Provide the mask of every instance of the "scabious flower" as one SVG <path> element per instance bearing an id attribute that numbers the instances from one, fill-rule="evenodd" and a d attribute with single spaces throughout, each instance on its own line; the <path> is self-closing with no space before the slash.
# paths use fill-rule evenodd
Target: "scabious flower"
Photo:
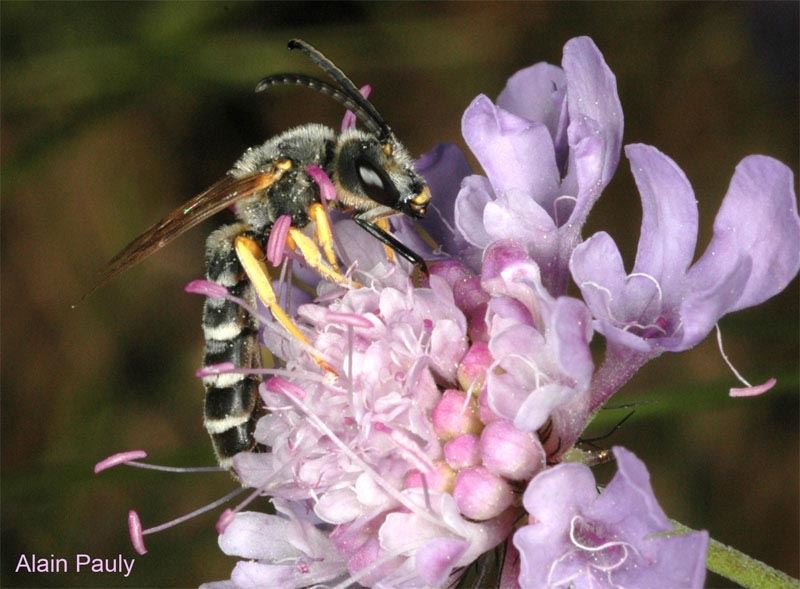
<path id="1" fill-rule="evenodd" d="M 702 588 L 705 577 L 705 552 L 708 541 L 707 531 L 676 535 L 671 533 L 673 526 L 656 501 L 645 466 L 635 455 L 617 446 L 613 451 L 619 471 L 600 494 L 590 468 L 576 463 L 560 464 L 537 475 L 525 491 L 523 502 L 528 515 L 528 524 L 515 532 L 514 543 L 521 557 L 519 585 L 522 589 L 613 587 L 645 587 L 653 589 L 679 589 Z"/>
<path id="2" fill-rule="evenodd" d="M 539 63 L 514 74 L 494 104 L 486 95 L 479 95 L 465 111 L 462 121 L 462 133 L 467 144 L 487 175 L 466 175 L 463 157 L 455 148 L 440 148 L 421 163 L 421 172 L 432 179 L 432 192 L 438 196 L 458 193 L 448 224 L 457 230 L 463 240 L 479 251 L 498 239 L 513 239 L 523 246 L 539 266 L 544 285 L 555 295 L 565 294 L 569 274 L 567 266 L 571 252 L 580 240 L 580 231 L 592 206 L 612 177 L 618 163 L 623 126 L 623 117 L 614 77 L 593 41 L 586 36 L 570 40 L 565 46 L 561 68 L 545 63 Z M 474 263 L 475 252 L 462 247 L 458 254 Z M 457 173 L 444 180 L 437 168 L 449 169 Z M 449 238 L 445 243 L 458 243 L 459 238 Z"/>
<path id="3" fill-rule="evenodd" d="M 596 320 L 595 327 L 608 341 L 606 361 L 592 394 L 593 409 L 598 407 L 646 361 L 665 351 L 679 352 L 691 348 L 705 338 L 722 315 L 760 303 L 783 290 L 800 269 L 800 221 L 798 217 L 793 174 L 784 164 L 765 156 L 748 156 L 738 165 L 714 223 L 714 235 L 704 254 L 692 265 L 697 236 L 698 216 L 694 193 L 682 170 L 669 158 L 652 146 L 638 144 L 625 147 L 643 204 L 642 230 L 632 274 L 625 273 L 620 253 L 610 235 L 601 231 L 576 247 L 570 263 L 572 274 Z"/>
<path id="4" fill-rule="evenodd" d="M 759 303 L 783 289 L 798 271 L 800 231 L 790 170 L 768 157 L 751 155 L 737 167 L 706 254 L 691 266 L 697 232 L 697 211 L 690 185 L 676 165 L 652 146 L 630 145 L 626 149 L 645 209 L 634 272 L 627 276 L 613 240 L 602 232 L 581 243 L 581 229 L 591 208 L 615 172 L 620 153 L 623 119 L 614 77 L 594 43 L 583 36 L 565 44 L 562 68 L 541 63 L 514 74 L 496 102 L 479 95 L 463 115 L 463 136 L 487 175 L 473 175 L 460 149 L 443 143 L 416 162 L 434 194 L 422 237 L 405 221 L 393 225 L 396 236 L 430 261 L 428 281 L 416 285 L 406 261 L 388 259 L 383 246 L 348 219 L 335 224 L 336 254 L 361 287 L 334 285 L 304 271 L 282 247 L 280 220 L 266 252 L 271 263 L 283 267 L 275 290 L 307 341 L 292 338 L 263 308 L 251 309 L 261 323 L 261 342 L 279 362 L 258 389 L 268 412 L 257 424 L 254 437 L 268 452 L 238 454 L 233 461 L 236 474 L 255 496 L 270 495 L 276 515 L 228 509 L 218 523 L 222 551 L 241 558 L 228 581 L 205 585 L 210 589 L 255 587 L 364 586 L 383 588 L 449 587 L 484 553 L 512 538 L 521 560 L 507 559 L 500 578 L 503 587 L 702 587 L 707 533 L 677 535 L 655 500 L 644 465 L 630 452 L 616 447 L 617 475 L 600 494 L 587 465 L 565 462 L 594 413 L 642 364 L 664 351 L 683 351 L 699 342 L 723 314 Z M 597 369 L 589 345 L 596 334 L 606 339 L 604 363 Z M 144 552 L 142 536 L 165 526 L 143 530 L 132 511 L 131 533 L 138 550 Z M 307 170 L 329 200 L 332 187 L 321 168 Z M 209 296 L 231 296 L 215 285 L 195 283 L 190 290 Z M 100 463 L 101 468 L 141 456 L 127 453 Z M 565 296 L 572 277 L 582 298 Z M 303 278 L 305 290 L 290 287 L 290 276 Z"/>

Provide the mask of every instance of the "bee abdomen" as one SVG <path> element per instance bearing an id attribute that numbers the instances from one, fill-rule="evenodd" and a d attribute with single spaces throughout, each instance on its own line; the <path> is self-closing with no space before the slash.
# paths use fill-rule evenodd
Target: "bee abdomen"
<path id="1" fill-rule="evenodd" d="M 257 419 L 265 413 L 258 392 L 260 377 L 235 371 L 227 373 L 203 376 L 206 393 L 204 407 L 204 424 L 211 437 L 220 465 L 226 468 L 231 468 L 233 456 L 239 452 L 257 449 L 253 434 Z M 247 369 L 260 367 L 260 351 L 257 339 L 258 331 L 256 322 L 239 304 L 225 299 L 208 298 L 205 303 L 202 326 L 206 342 L 204 363 L 207 367 L 231 362 L 235 368 Z M 239 263 L 233 244 L 235 237 L 245 233 L 246 227 L 242 225 L 228 225 L 212 233 L 206 241 L 206 279 L 226 287 L 232 295 L 254 305 L 254 293 Z"/>

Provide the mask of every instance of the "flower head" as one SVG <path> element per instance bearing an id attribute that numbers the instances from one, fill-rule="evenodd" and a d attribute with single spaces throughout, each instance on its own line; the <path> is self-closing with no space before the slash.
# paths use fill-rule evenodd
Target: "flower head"
<path id="1" fill-rule="evenodd" d="M 570 40 L 564 47 L 563 69 L 541 62 L 514 74 L 494 105 L 485 95 L 478 96 L 463 114 L 462 127 L 465 140 L 486 172 L 486 176 L 470 176 L 464 179 L 455 206 L 455 223 L 465 239 L 481 250 L 497 239 L 513 239 L 523 245 L 541 270 L 543 283 L 554 294 L 565 294 L 568 276 L 567 265 L 570 254 L 580 238 L 580 230 L 592 206 L 612 177 L 619 159 L 623 120 L 615 79 L 594 43 L 587 36 Z"/>
<path id="2" fill-rule="evenodd" d="M 622 447 L 613 449 L 619 471 L 599 495 L 590 468 L 576 463 L 565 463 L 542 472 L 528 485 L 523 500 L 530 522 L 514 534 L 514 543 L 521 556 L 520 585 L 523 589 L 569 587 L 643 587 L 670 589 L 702 587 L 705 576 L 705 555 L 708 538 L 706 531 L 670 536 L 673 527 L 654 497 L 646 468 L 638 458 Z"/>

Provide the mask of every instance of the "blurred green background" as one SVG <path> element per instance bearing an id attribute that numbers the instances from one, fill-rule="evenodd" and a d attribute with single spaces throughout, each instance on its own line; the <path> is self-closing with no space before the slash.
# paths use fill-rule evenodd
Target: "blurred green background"
<path id="1" fill-rule="evenodd" d="M 127 509 L 137 508 L 146 527 L 199 507 L 233 488 L 227 475 L 172 475 L 120 468 L 94 478 L 90 468 L 99 459 L 121 449 L 145 448 L 156 462 L 186 465 L 212 464 L 210 445 L 201 423 L 202 388 L 192 375 L 201 361 L 200 298 L 182 293 L 183 284 L 202 275 L 204 237 L 217 220 L 199 228 L 71 310 L 104 262 L 155 220 L 221 176 L 244 149 L 294 125 L 312 121 L 338 125 L 342 112 L 333 102 L 301 89 L 280 89 L 257 97 L 252 90 L 258 78 L 281 71 L 318 72 L 284 48 L 288 39 L 300 36 L 327 53 L 357 84 L 372 83 L 373 101 L 415 154 L 442 140 L 460 143 L 460 114 L 478 92 L 495 97 L 513 71 L 539 61 L 560 62 L 563 43 L 574 35 L 591 34 L 617 77 L 625 118 L 625 143 L 650 142 L 674 158 L 692 181 L 700 204 L 703 248 L 736 162 L 749 153 L 770 154 L 798 170 L 798 3 L 789 3 L 197 3 L 61 3 L 1 2 L 2 70 L 2 587 L 184 587 L 227 577 L 234 561 L 219 552 L 211 514 L 148 539 L 150 554 L 137 558 L 132 576 L 13 573 L 20 553 L 72 558 L 79 552 L 102 557 L 133 556 L 125 524 Z M 723 319 L 727 351 L 738 367 L 756 383 L 777 375 L 780 385 L 763 398 L 731 400 L 726 391 L 737 384 L 724 366 L 712 338 L 686 354 L 664 356 L 647 366 L 626 387 L 618 402 L 639 402 L 637 413 L 603 444 L 624 444 L 647 462 L 661 504 L 670 516 L 790 573 L 798 576 L 798 281 L 766 305 Z M 585 235 L 601 228 L 611 231 L 632 261 L 642 210 L 625 161 L 593 213 Z M 589 431 L 601 434 L 625 413 L 607 410 Z M 731 585 L 711 576 L 709 587 Z"/>

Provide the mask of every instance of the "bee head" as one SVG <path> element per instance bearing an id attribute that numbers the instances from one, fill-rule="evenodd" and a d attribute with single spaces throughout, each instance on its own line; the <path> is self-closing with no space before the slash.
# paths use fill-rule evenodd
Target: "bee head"
<path id="1" fill-rule="evenodd" d="M 424 217 L 430 198 L 430 192 L 425 181 L 414 169 L 413 161 L 402 144 L 392 135 L 380 141 L 376 135 L 353 129 L 342 134 L 337 141 L 335 159 L 334 179 L 339 197 L 343 204 L 363 212 L 381 206 L 387 207 L 417 218 Z"/>

